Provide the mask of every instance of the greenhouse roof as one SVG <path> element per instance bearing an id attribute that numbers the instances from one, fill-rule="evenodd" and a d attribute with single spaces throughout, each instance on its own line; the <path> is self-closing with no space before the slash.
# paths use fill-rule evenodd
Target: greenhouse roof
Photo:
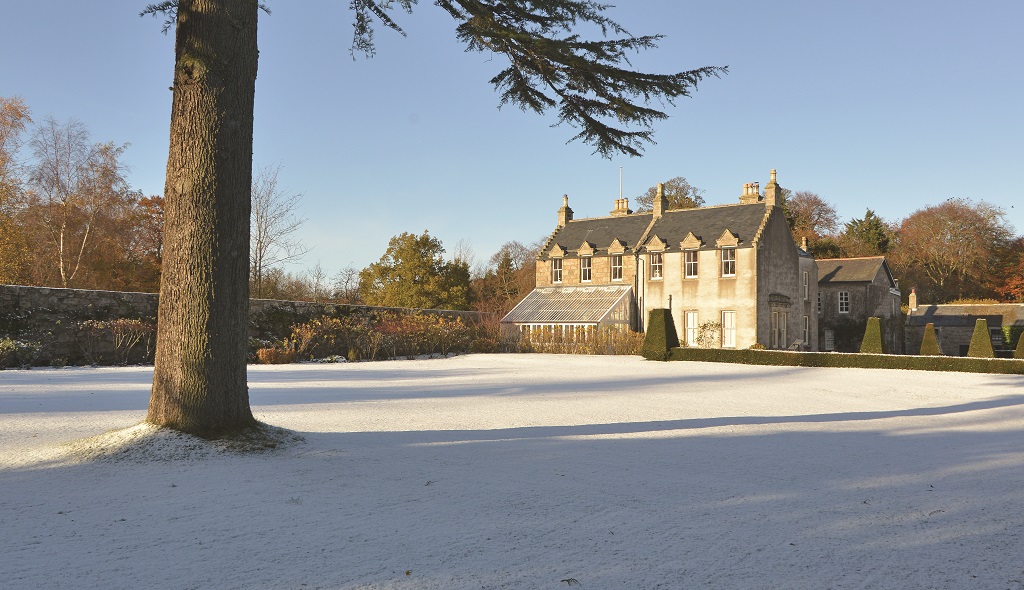
<path id="1" fill-rule="evenodd" d="M 599 324 L 622 302 L 632 296 L 632 286 L 582 286 L 580 287 L 547 287 L 535 289 L 504 317 L 500 322 L 519 324 Z"/>

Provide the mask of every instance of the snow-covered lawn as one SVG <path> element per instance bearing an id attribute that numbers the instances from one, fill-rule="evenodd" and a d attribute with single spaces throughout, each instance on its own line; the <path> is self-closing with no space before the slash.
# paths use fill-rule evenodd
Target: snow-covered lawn
<path id="1" fill-rule="evenodd" d="M 259 420 L 299 432 L 306 441 L 264 454 L 230 455 L 190 439 L 135 426 L 145 416 L 151 368 L 0 371 L 0 588 L 149 589 L 455 588 L 459 589 L 654 588 L 1023 588 L 1024 577 L 1024 376 L 644 362 L 640 358 L 521 355 L 471 355 L 447 359 L 328 365 L 252 366 L 249 372 L 252 407 Z M 95 450 L 132 437 L 133 452 L 96 458 Z"/>

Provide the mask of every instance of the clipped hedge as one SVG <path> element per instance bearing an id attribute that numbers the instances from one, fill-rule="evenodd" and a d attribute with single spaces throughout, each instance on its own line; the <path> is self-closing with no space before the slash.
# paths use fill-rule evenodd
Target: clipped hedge
<path id="1" fill-rule="evenodd" d="M 678 338 L 670 310 L 663 308 L 651 309 L 644 340 L 641 350 L 641 354 L 645 359 L 661 361 L 668 360 L 670 350 L 679 346 Z"/>
<path id="2" fill-rule="evenodd" d="M 925 327 L 919 354 L 923 356 L 938 356 L 942 355 L 938 342 L 937 337 L 933 323 L 927 323 Z"/>
<path id="3" fill-rule="evenodd" d="M 753 350 L 675 348 L 669 351 L 669 361 L 681 361 L 722 362 L 755 365 L 819 367 L 896 369 L 936 371 L 1005 374 L 1024 374 L 1024 360 L 1010 359 L 933 356 L 919 356 L 814 352 L 799 352 L 772 350 Z"/>
<path id="4" fill-rule="evenodd" d="M 976 324 L 969 347 L 968 357 L 975 358 L 995 358 L 995 353 L 991 341 L 991 337 L 986 319 L 980 318 L 976 320 Z"/>
<path id="5" fill-rule="evenodd" d="M 876 317 L 869 317 L 867 320 L 865 331 L 860 348 L 860 353 L 873 354 L 883 354 L 886 352 L 882 336 L 882 328 L 880 318 Z"/>
<path id="6" fill-rule="evenodd" d="M 1017 345 L 1015 350 L 1014 359 L 1024 359 L 1024 336 L 1018 337 Z"/>

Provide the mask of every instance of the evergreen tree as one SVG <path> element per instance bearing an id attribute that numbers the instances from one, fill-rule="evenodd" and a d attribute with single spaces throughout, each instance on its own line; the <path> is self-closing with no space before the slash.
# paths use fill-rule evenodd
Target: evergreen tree
<path id="1" fill-rule="evenodd" d="M 871 210 L 867 209 L 864 217 L 860 219 L 854 219 L 844 224 L 844 230 L 840 236 L 840 240 L 845 255 L 855 257 L 883 255 L 888 252 L 891 239 L 892 231 L 886 223 Z"/>
<path id="2" fill-rule="evenodd" d="M 258 55 L 256 35 L 259 0 L 168 0 L 148 6 L 142 14 L 166 14 L 165 29 L 175 28 L 175 56 L 170 141 L 165 194 L 167 204 L 156 362 L 148 422 L 208 436 L 256 425 L 248 405 L 246 378 L 250 194 L 252 173 L 253 108 Z M 652 124 L 668 115 L 652 106 L 690 95 L 700 80 L 727 72 L 725 67 L 705 67 L 673 74 L 649 74 L 622 68 L 630 52 L 656 47 L 659 35 L 634 37 L 604 13 L 608 6 L 591 0 L 438 0 L 434 2 L 457 21 L 456 35 L 469 49 L 505 57 L 509 65 L 490 80 L 501 95 L 500 102 L 540 113 L 556 109 L 559 123 L 567 123 L 579 130 L 573 139 L 581 139 L 605 157 L 620 153 L 639 155 L 644 144 L 652 140 Z M 387 12 L 397 7 L 411 12 L 415 0 L 351 0 L 355 14 L 353 50 L 373 55 L 373 17 L 392 29 L 401 30 Z M 587 41 L 573 30 L 592 26 L 615 37 Z"/>
<path id="3" fill-rule="evenodd" d="M 419 236 L 406 232 L 392 238 L 386 251 L 379 261 L 370 265 L 360 273 L 360 294 L 366 305 L 426 309 L 445 309 L 462 310 L 468 308 L 469 269 L 465 262 L 458 261 L 446 262 L 442 256 L 444 249 L 441 242 L 426 231 Z"/>
<path id="4" fill-rule="evenodd" d="M 860 353 L 877 354 L 885 354 L 886 352 L 882 335 L 881 320 L 877 317 L 869 317 L 867 321 L 865 332 L 860 349 Z"/>

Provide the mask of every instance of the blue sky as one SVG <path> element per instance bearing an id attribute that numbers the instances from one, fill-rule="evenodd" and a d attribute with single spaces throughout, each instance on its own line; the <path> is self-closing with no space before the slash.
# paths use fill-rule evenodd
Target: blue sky
<path id="1" fill-rule="evenodd" d="M 256 165 L 281 164 L 280 184 L 303 195 L 304 240 L 315 248 L 301 260 L 305 266 L 319 261 L 329 273 L 350 264 L 360 268 L 382 256 L 391 235 L 428 229 L 451 250 L 466 239 L 481 262 L 509 239 L 530 243 L 552 232 L 562 194 L 568 194 L 577 218 L 606 215 L 618 197 L 620 165 L 623 171 L 623 196 L 634 198 L 656 182 L 682 175 L 704 190 L 708 204 L 735 202 L 745 182 L 765 182 L 774 167 L 784 188 L 814 191 L 835 205 L 843 221 L 862 216 L 867 208 L 892 221 L 950 197 L 967 197 L 1000 205 L 1019 234 L 1024 231 L 1024 44 L 1019 40 L 1024 1 L 708 1 L 636 0 L 622 3 L 608 12 L 634 34 L 664 33 L 660 48 L 634 57 L 635 67 L 668 73 L 709 65 L 729 65 L 730 75 L 704 82 L 692 98 L 678 100 L 642 158 L 601 159 L 585 144 L 565 142 L 576 133 L 569 127 L 550 127 L 555 119 L 497 107 L 498 97 L 487 81 L 504 66 L 500 56 L 465 52 L 453 37 L 454 20 L 426 1 L 411 15 L 397 14 L 407 38 L 379 28 L 377 56 L 371 60 L 350 57 L 351 17 L 345 0 L 295 2 L 269 1 L 273 15 L 260 17 L 260 69 L 257 83 L 254 158 Z M 149 194 L 162 194 L 167 153 L 174 35 L 161 35 L 159 19 L 138 17 L 143 1 L 68 2 L 0 0 L 5 35 L 0 36 L 0 96 L 22 96 L 36 117 L 77 118 L 88 126 L 95 141 L 131 142 L 125 157 L 133 185 Z"/>

